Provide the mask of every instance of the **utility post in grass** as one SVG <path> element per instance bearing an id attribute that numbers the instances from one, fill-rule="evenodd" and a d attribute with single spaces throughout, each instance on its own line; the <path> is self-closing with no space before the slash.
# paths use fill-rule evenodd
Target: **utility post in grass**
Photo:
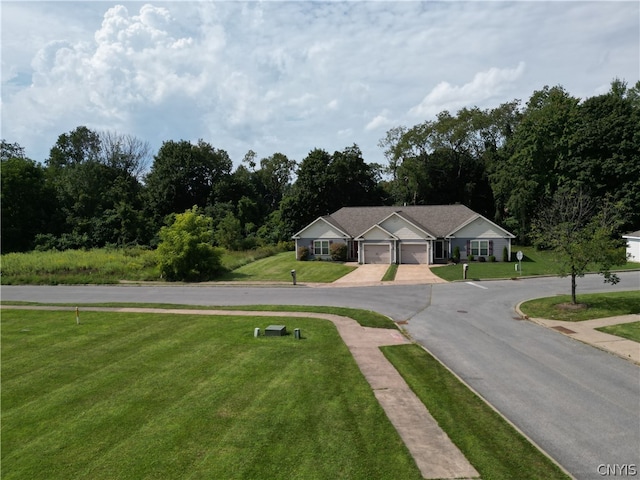
<path id="1" fill-rule="evenodd" d="M 78 325 L 80 324 L 79 315 L 79 308 L 77 305 L 75 309 L 76 317 L 76 324 Z"/>

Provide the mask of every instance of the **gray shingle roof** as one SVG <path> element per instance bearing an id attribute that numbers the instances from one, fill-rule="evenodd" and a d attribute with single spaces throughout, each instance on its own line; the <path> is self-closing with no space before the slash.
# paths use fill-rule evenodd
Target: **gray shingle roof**
<path id="1" fill-rule="evenodd" d="M 436 237 L 444 237 L 465 223 L 479 215 L 464 205 L 429 205 L 427 206 L 387 206 L 365 207 L 344 207 L 324 218 L 353 237 L 360 235 L 372 226 L 380 222 L 390 215 L 395 212 Z"/>

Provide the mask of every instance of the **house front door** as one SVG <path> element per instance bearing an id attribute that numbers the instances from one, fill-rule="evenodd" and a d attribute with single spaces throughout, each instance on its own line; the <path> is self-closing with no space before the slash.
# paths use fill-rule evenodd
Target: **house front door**
<path id="1" fill-rule="evenodd" d="M 435 255 L 434 260 L 442 260 L 446 258 L 447 251 L 446 246 L 446 242 L 443 240 L 436 240 L 435 245 Z"/>
<path id="2" fill-rule="evenodd" d="M 358 252 L 359 242 L 353 241 L 351 240 L 347 243 L 349 243 L 349 251 L 348 260 L 353 261 L 357 261 L 358 259 Z"/>

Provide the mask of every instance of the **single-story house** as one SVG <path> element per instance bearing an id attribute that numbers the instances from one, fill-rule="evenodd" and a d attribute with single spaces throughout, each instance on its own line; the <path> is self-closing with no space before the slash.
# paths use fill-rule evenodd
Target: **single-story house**
<path id="1" fill-rule="evenodd" d="M 329 259 L 331 243 L 346 243 L 348 260 L 361 263 L 398 264 L 426 264 L 445 263 L 451 258 L 455 248 L 459 248 L 461 259 L 467 259 L 471 253 L 475 258 L 494 256 L 500 262 L 505 246 L 508 251 L 508 258 L 511 258 L 511 241 L 516 236 L 466 206 L 458 204 L 452 205 L 352 207 L 344 207 L 329 215 L 319 217 L 294 235 L 297 256 L 301 246 L 309 249 L 310 258 Z"/>
<path id="2" fill-rule="evenodd" d="M 626 250 L 627 256 L 628 261 L 635 262 L 640 262 L 640 230 L 634 232 L 621 236 L 627 240 L 627 246 Z"/>

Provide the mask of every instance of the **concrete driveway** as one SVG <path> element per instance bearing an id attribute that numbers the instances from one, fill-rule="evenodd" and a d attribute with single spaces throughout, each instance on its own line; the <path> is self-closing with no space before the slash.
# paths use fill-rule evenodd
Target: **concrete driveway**
<path id="1" fill-rule="evenodd" d="M 358 266 L 355 270 L 332 283 L 332 285 L 341 286 L 359 286 L 389 284 L 397 284 L 414 285 L 425 284 L 448 283 L 431 272 L 430 266 L 424 265 L 407 265 L 409 264 L 398 265 L 398 269 L 394 281 L 382 282 L 383 277 L 390 265 L 386 264 L 365 264 L 361 265 L 353 264 Z"/>
<path id="2" fill-rule="evenodd" d="M 360 265 L 354 264 L 358 267 L 353 271 L 333 282 L 332 285 L 344 286 L 353 285 L 357 285 L 359 286 L 380 284 L 382 278 L 390 266 L 387 264 L 366 264 Z"/>
<path id="3" fill-rule="evenodd" d="M 398 266 L 398 268 L 395 279 L 393 283 L 402 284 L 426 284 L 447 283 L 446 280 L 441 279 L 431 271 L 431 268 L 447 268 L 445 267 L 430 267 L 427 265 L 408 265 L 404 264 Z"/>

